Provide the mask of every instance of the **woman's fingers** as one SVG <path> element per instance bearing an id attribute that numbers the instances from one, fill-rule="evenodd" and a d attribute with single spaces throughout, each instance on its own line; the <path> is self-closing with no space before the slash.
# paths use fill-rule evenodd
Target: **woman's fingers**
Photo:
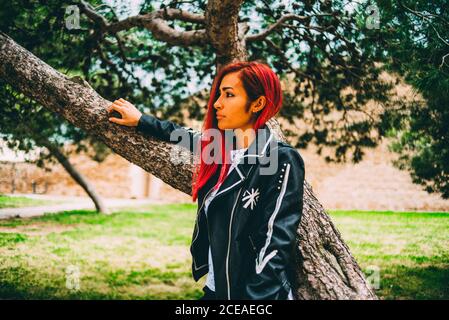
<path id="1" fill-rule="evenodd" d="M 117 100 L 112 103 L 119 108 L 124 111 L 128 108 L 132 106 L 129 102 L 121 98 Z"/>
<path id="2" fill-rule="evenodd" d="M 122 125 L 131 126 L 135 126 L 137 125 L 141 115 L 141 112 L 137 110 L 134 105 L 122 98 L 116 100 L 109 106 L 107 108 L 108 114 L 115 110 L 120 114 L 121 118 L 111 117 L 110 116 L 109 121 Z"/>
<path id="3" fill-rule="evenodd" d="M 123 110 L 123 106 L 118 104 L 115 102 L 112 104 L 107 108 L 108 112 L 112 112 L 114 110 L 120 112 L 121 114 Z"/>
<path id="4" fill-rule="evenodd" d="M 108 119 L 110 120 L 108 121 L 122 125 L 126 124 L 124 123 L 126 122 L 122 119 L 113 117 Z"/>
<path id="5" fill-rule="evenodd" d="M 115 99 L 114 104 L 121 106 L 125 106 L 125 103 L 120 100 L 116 100 Z"/>
<path id="6" fill-rule="evenodd" d="M 121 105 L 126 108 L 127 107 L 133 106 L 131 104 L 131 103 L 121 98 L 117 101 L 121 104 L 119 105 Z"/>

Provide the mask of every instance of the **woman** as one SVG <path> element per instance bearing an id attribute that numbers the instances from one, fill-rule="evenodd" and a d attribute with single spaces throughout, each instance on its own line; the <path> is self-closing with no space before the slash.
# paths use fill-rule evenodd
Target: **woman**
<path id="1" fill-rule="evenodd" d="M 173 143 L 173 132 L 181 133 L 194 141 L 189 147 L 192 152 L 197 152 L 195 146 L 200 148 L 200 162 L 193 175 L 192 188 L 193 201 L 198 200 L 198 210 L 190 249 L 192 254 L 192 273 L 196 282 L 207 273 L 203 299 L 292 299 L 297 285 L 295 281 L 296 253 L 296 235 L 302 212 L 303 202 L 304 163 L 298 152 L 287 143 L 276 140 L 266 122 L 278 113 L 282 104 L 282 93 L 279 78 L 266 64 L 254 61 L 232 63 L 223 67 L 214 79 L 201 135 L 169 121 L 163 121 L 149 115 L 143 115 L 130 103 L 122 99 L 117 100 L 108 108 L 109 112 L 118 111 L 122 118 L 110 118 L 111 122 L 128 126 L 137 126 L 136 131 Z M 211 153 L 204 152 L 214 146 L 214 161 L 210 161 Z M 230 132 L 233 139 L 227 139 Z"/>

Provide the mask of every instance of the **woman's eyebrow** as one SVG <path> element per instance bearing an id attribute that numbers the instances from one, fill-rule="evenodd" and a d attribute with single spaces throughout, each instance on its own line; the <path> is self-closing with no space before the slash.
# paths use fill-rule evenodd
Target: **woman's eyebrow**
<path id="1" fill-rule="evenodd" d="M 224 87 L 220 89 L 222 90 L 220 91 L 223 91 L 227 89 L 234 89 L 231 87 Z"/>

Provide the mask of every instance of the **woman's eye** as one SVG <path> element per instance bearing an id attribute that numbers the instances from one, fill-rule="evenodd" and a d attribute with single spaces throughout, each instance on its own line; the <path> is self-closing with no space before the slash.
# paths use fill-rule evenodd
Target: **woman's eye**
<path id="1" fill-rule="evenodd" d="M 233 96 L 233 95 L 229 93 L 228 92 L 226 96 L 228 97 Z"/>

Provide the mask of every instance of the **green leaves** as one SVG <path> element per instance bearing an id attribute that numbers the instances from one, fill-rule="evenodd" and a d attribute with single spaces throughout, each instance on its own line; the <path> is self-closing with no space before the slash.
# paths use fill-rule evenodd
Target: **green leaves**
<path id="1" fill-rule="evenodd" d="M 427 192 L 440 192 L 443 198 L 449 198 L 449 131 L 448 127 L 449 115 L 449 65 L 441 62 L 443 58 L 449 51 L 449 46 L 440 39 L 449 39 L 449 15 L 446 1 L 402 1 L 401 4 L 388 1 L 380 1 L 379 5 L 383 10 L 381 19 L 387 25 L 381 30 L 387 46 L 386 55 L 386 67 L 390 70 L 399 74 L 404 78 L 406 82 L 414 87 L 423 99 L 416 101 L 411 100 L 403 102 L 403 106 L 385 114 L 383 118 L 383 128 L 391 136 L 396 138 L 390 148 L 399 155 L 399 160 L 395 162 L 398 167 L 409 171 L 415 183 L 421 184 Z"/>

